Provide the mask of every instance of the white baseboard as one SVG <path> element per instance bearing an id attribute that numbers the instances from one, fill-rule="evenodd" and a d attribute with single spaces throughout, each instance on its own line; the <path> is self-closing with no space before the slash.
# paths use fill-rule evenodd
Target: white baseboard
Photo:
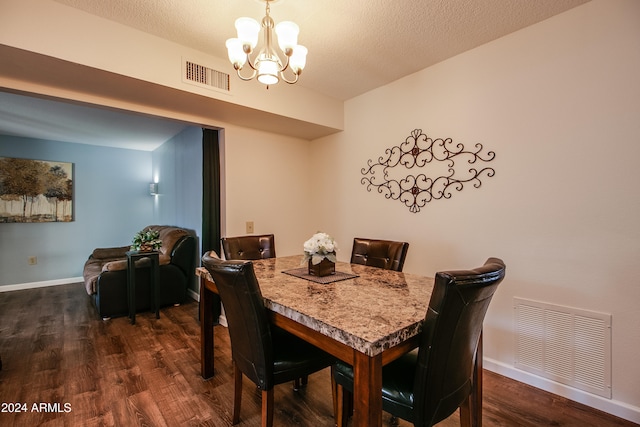
<path id="1" fill-rule="evenodd" d="M 608 399 L 573 388 L 532 374 L 515 368 L 514 367 L 491 359 L 483 358 L 483 367 L 488 370 L 543 390 L 602 411 L 624 419 L 630 421 L 640 424 L 640 407 L 632 405 L 612 399 Z"/>
<path id="2" fill-rule="evenodd" d="M 198 293 L 191 289 L 188 289 L 187 292 L 189 296 L 193 299 L 198 302 L 200 301 L 200 296 Z"/>
<path id="3" fill-rule="evenodd" d="M 62 285 L 74 283 L 83 283 L 84 281 L 83 277 L 77 277 L 73 278 L 59 279 L 37 282 L 33 282 L 20 284 L 6 285 L 0 285 L 0 292 L 6 292 L 18 290 L 22 290 L 38 288 L 52 286 Z"/>

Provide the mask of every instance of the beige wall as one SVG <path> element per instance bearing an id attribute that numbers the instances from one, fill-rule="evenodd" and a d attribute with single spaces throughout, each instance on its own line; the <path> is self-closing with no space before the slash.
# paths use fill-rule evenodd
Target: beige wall
<path id="1" fill-rule="evenodd" d="M 613 314 L 613 401 L 608 401 L 544 382 L 539 385 L 610 411 L 613 405 L 628 416 L 640 418 L 640 368 L 636 360 L 640 347 L 640 288 L 637 277 L 640 254 L 640 200 L 638 196 L 640 145 L 640 2 L 633 0 L 595 1 L 461 55 L 345 103 L 345 131 L 313 142 L 314 175 L 325 180 L 315 221 L 342 244 L 341 260 L 348 260 L 350 241 L 357 235 L 410 241 L 405 271 L 429 275 L 441 269 L 474 267 L 490 256 L 502 257 L 507 263 L 507 278 L 493 301 L 485 323 L 485 356 L 490 368 L 535 384 L 540 380 L 514 370 L 514 296 Z M 361 185 L 361 168 L 407 137 L 417 127 L 432 137 L 449 137 L 471 149 L 477 142 L 496 152 L 495 177 L 483 179 L 479 190 L 469 185 L 448 200 L 433 201 L 416 214 L 399 202 L 387 199 Z"/>
<path id="2" fill-rule="evenodd" d="M 281 256 L 302 254 L 302 243 L 316 231 L 309 218 L 315 198 L 310 190 L 312 181 L 308 172 L 311 170 L 310 142 L 294 138 L 241 127 L 227 126 L 224 131 L 224 203 L 226 216 L 222 235 L 230 236 L 246 234 L 245 222 L 253 220 L 256 234 L 275 234 L 277 255 Z"/>

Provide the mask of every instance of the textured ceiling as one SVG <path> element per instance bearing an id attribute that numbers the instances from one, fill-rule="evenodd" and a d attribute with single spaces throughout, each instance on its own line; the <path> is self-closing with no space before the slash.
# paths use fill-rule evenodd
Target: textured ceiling
<path id="1" fill-rule="evenodd" d="M 577 6 L 590 0 L 279 0 L 271 5 L 271 15 L 276 23 L 290 19 L 300 26 L 299 42 L 309 49 L 307 64 L 298 85 L 338 99 L 346 100 Z M 235 36 L 234 22 L 237 17 L 250 16 L 259 21 L 264 14 L 264 2 L 256 0 L 53 0 L 58 2 L 221 58 L 226 58 L 225 39 Z M 184 125 L 172 122 L 160 124 L 157 119 L 141 116 L 128 116 L 112 111 L 65 104 L 33 98 L 17 99 L 17 95 L 0 93 L 0 133 L 77 142 L 152 150 L 178 132 Z"/>
<path id="2" fill-rule="evenodd" d="M 279 0 L 271 5 L 271 15 L 275 22 L 290 20 L 300 25 L 299 43 L 309 48 L 307 65 L 298 84 L 338 99 L 348 99 L 385 84 L 584 3 L 589 0 Z M 225 39 L 235 36 L 234 20 L 245 15 L 259 20 L 264 16 L 265 4 L 258 0 L 54 0 L 61 3 L 181 44 L 221 58 L 226 58 Z"/>

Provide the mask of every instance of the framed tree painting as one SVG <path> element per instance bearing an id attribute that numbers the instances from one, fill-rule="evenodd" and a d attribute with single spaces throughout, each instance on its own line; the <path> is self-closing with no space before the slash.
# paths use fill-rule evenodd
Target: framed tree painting
<path id="1" fill-rule="evenodd" d="M 73 222 L 73 163 L 15 158 L 0 157 L 0 223 Z"/>

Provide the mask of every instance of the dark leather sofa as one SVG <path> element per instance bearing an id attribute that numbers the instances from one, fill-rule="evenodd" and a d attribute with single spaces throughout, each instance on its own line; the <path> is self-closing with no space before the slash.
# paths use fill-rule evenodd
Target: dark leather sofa
<path id="1" fill-rule="evenodd" d="M 126 252 L 130 250 L 130 246 L 111 248 L 96 248 L 84 265 L 83 276 L 87 293 L 92 297 L 99 315 L 104 319 L 114 317 L 124 316 L 128 314 L 127 284 L 127 265 Z M 159 251 L 159 298 L 161 307 L 183 303 L 187 296 L 187 290 L 194 276 L 196 265 L 196 238 L 186 230 L 176 227 L 152 225 L 143 230 L 157 230 L 163 243 Z M 141 259 L 136 264 L 136 312 L 151 310 L 151 292 L 149 280 L 150 272 L 150 263 L 148 259 Z"/>

